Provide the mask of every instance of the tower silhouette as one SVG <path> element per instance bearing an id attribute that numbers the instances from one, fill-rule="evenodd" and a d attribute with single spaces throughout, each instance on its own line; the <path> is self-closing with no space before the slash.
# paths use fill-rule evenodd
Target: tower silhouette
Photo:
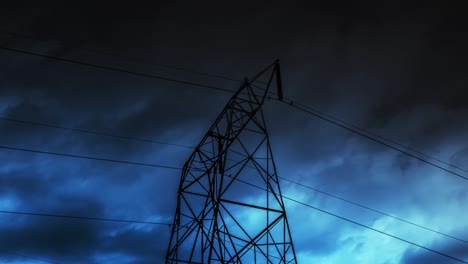
<path id="1" fill-rule="evenodd" d="M 229 101 L 184 165 L 177 196 L 177 206 L 165 263 L 297 263 L 294 247 L 292 240 L 271 147 L 263 113 L 262 106 L 267 97 L 271 86 L 277 86 L 279 100 L 283 99 L 279 61 L 275 62 L 250 79 L 246 79 Z"/>

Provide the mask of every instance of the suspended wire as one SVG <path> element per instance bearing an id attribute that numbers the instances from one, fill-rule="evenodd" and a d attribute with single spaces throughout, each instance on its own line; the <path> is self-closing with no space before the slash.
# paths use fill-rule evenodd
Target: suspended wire
<path id="1" fill-rule="evenodd" d="M 332 216 L 340 219 L 354 224 L 370 230 L 393 238 L 401 241 L 421 248 L 440 255 L 463 263 L 468 263 L 462 260 L 446 254 L 442 252 L 429 248 L 413 242 L 382 231 L 360 223 L 355 221 L 338 215 L 316 207 L 293 198 L 283 195 L 281 195 L 282 198 L 307 207 Z M 6 211 L 2 210 L 0 213 L 25 215 L 32 216 L 52 217 L 77 219 L 86 220 L 98 221 L 117 222 L 158 225 L 166 225 L 170 227 L 173 224 L 169 223 L 142 221 L 131 220 L 117 219 L 103 218 L 91 217 L 77 216 L 67 215 L 47 214 L 41 213 L 21 212 L 15 211 Z M 268 191 L 266 189 L 251 183 L 235 178 L 235 180 L 245 184 L 256 188 L 264 191 Z M 226 176 L 232 178 L 232 176 Z"/>
<path id="2" fill-rule="evenodd" d="M 153 66 L 162 69 L 178 71 L 206 77 L 215 78 L 237 83 L 243 83 L 244 81 L 239 79 L 231 78 L 224 75 L 209 73 L 181 67 L 177 67 L 170 65 L 157 64 L 153 62 L 149 62 L 141 58 L 137 58 L 123 55 L 115 52 L 111 52 L 105 51 L 101 49 L 96 49 L 84 47 L 65 45 L 63 41 L 40 38 L 28 35 L 21 34 L 14 32 L 4 31 L 0 31 L 1 32 L 15 38 L 28 39 L 48 43 L 52 41 L 62 43 L 59 45 L 63 48 L 72 49 L 76 49 L 108 56 L 113 57 L 121 58 L 130 61 L 135 62 L 139 64 Z M 266 82 L 258 80 L 257 82 L 263 84 L 267 84 Z M 258 86 L 255 87 L 259 88 Z"/>
<path id="3" fill-rule="evenodd" d="M 357 206 L 383 215 L 406 223 L 441 235 L 457 240 L 464 243 L 468 243 L 468 241 L 463 239 L 458 238 L 441 232 L 421 225 L 398 217 L 389 214 L 349 200 L 340 197 L 303 184 L 298 182 L 293 181 L 283 177 L 279 176 L 279 178 L 289 182 L 317 192 L 343 201 Z M 196 147 L 185 145 L 175 144 L 167 142 L 142 139 L 132 137 L 120 136 L 111 134 L 79 129 L 65 127 L 34 122 L 25 121 L 21 120 L 8 118 L 4 118 L 0 117 L 0 120 L 10 121 L 15 122 L 53 128 L 69 130 L 79 132 L 89 133 L 117 138 L 133 140 L 162 144 L 167 145 L 188 148 L 193 149 Z"/>
<path id="4" fill-rule="evenodd" d="M 60 126 L 47 124 L 4 117 L 0 117 L 0 120 L 21 123 L 26 124 L 66 130 L 78 132 L 94 134 L 116 138 L 140 141 L 174 146 L 188 148 L 196 148 L 192 146 L 171 143 L 160 141 L 117 135 L 96 131 L 81 129 Z M 107 159 L 59 153 L 54 153 L 41 151 L 0 146 L 2 148 L 46 154 L 89 159 L 130 164 L 165 168 L 165 166 L 150 164 L 146 164 L 134 162 L 122 161 Z M 366 206 L 355 203 L 310 187 L 306 187 L 308 188 L 347 202 L 351 203 L 358 206 L 404 222 L 454 239 L 468 244 L 468 241 L 451 236 L 429 228 L 420 225 L 391 215 L 368 207 Z M 357 129 L 364 130 L 355 126 L 320 112 L 320 113 L 327 117 L 344 123 Z M 304 108 L 308 107 L 296 102 L 290 100 L 290 104 L 297 108 L 294 104 L 300 105 Z M 346 129 L 350 129 L 333 122 L 332 123 Z M 451 173 L 454 173 L 443 168 L 436 165 L 439 168 Z M 402 151 L 386 144 L 385 145 L 401 152 Z M 422 161 L 426 162 L 428 161 L 423 160 L 411 155 L 411 157 L 416 158 Z M 180 169 L 182 168 L 167 167 L 173 169 Z M 300 110 L 308 112 L 306 109 L 300 109 Z M 322 118 L 320 115 L 314 114 L 316 116 Z M 299 185 L 305 186 L 299 183 L 294 183 Z M 369 137 L 366 137 L 375 141 L 377 141 Z M 457 176 L 466 177 L 456 174 Z M 291 181 L 284 178 L 284 180 Z M 310 111 L 316 111 L 315 109 Z M 457 168 L 459 167 L 453 166 L 451 166 Z M 362 136 L 366 136 L 361 134 L 360 134 Z M 409 153 L 403 152 L 405 154 Z M 435 165 L 430 163 L 428 164 Z M 381 138 L 386 140 L 385 138 Z"/>
<path id="5" fill-rule="evenodd" d="M 383 137 L 368 130 L 359 127 L 322 112 L 309 106 L 290 100 L 291 102 L 301 106 L 309 110 L 314 111 L 334 120 L 338 121 L 342 123 L 365 132 L 369 134 L 392 143 L 396 145 L 407 149 L 426 157 L 437 161 L 446 165 L 460 170 L 468 173 L 468 170 L 462 168 L 426 154 L 399 143 L 393 140 Z M 164 65 L 155 65 L 156 66 L 169 69 L 183 71 L 202 76 L 224 79 L 225 80 L 237 82 L 243 82 L 240 80 L 231 78 L 220 75 L 212 74 L 201 72 L 175 67 Z M 109 55 L 129 59 L 134 59 L 115 53 L 110 53 L 98 50 L 91 49 L 87 48 L 77 47 L 72 47 L 76 49 L 81 49 L 90 51 Z M 26 38 L 44 41 L 44 40 L 30 36 L 27 36 L 16 33 L 10 32 L 3 32 L 9 35 L 15 37 Z M 145 62 L 145 64 L 155 64 Z M 275 94 L 274 92 L 270 92 L 271 94 Z M 224 88 L 216 87 L 222 89 Z"/>
<path id="6" fill-rule="evenodd" d="M 143 142 L 160 144 L 165 145 L 187 148 L 193 149 L 194 147 L 186 145 L 171 143 L 160 141 L 148 139 L 144 139 L 133 137 L 118 135 L 98 131 L 82 129 L 61 126 L 36 122 L 28 121 L 7 117 L 1 117 L 0 115 L 0 120 L 5 121 L 18 123 L 37 126 L 59 129 L 83 133 L 94 134 L 104 136 L 121 139 L 131 140 Z"/>
<path id="7" fill-rule="evenodd" d="M 450 173 L 467 180 L 468 178 L 444 168 L 406 152 L 368 136 L 357 131 L 333 121 L 335 120 L 362 131 L 367 131 L 358 127 L 323 113 L 318 114 L 310 111 L 317 111 L 307 106 L 301 104 L 290 100 L 289 105 L 310 114 L 325 120 L 350 131 L 382 144 L 393 149 L 436 167 Z M 22 120 L 5 117 L 0 117 L 1 120 L 34 125 L 67 130 L 85 133 L 88 133 L 117 138 L 162 144 L 188 148 L 193 148 L 195 147 L 184 145 L 176 144 L 160 141 L 117 135 L 95 131 L 73 128 L 66 127 Z M 123 163 L 146 166 L 176 169 L 180 170 L 181 168 L 172 167 L 159 165 L 133 162 L 115 160 L 100 158 L 59 153 L 48 152 L 28 149 L 24 149 L 2 146 L 0 148 L 22 151 L 32 152 L 52 155 L 56 155 L 79 158 L 105 161 Z M 460 239 L 420 225 L 411 222 L 362 205 L 349 201 L 347 201 L 359 206 L 381 214 L 425 229 L 457 240 L 466 243 L 466 240 Z M 379 136 L 377 135 L 373 135 L 403 147 L 408 148 L 400 144 Z M 463 170 L 462 168 L 452 165 L 452 167 Z M 431 156 L 422 154 L 428 157 L 432 158 Z M 336 198 L 340 199 L 339 197 L 330 195 Z M 432 159 L 439 160 L 434 158 Z"/>
<path id="8" fill-rule="evenodd" d="M 359 130 L 367 133 L 371 135 L 389 142 L 398 146 L 406 149 L 416 153 L 423 156 L 434 160 L 451 167 L 468 173 L 468 170 L 465 169 L 447 162 L 435 157 L 426 154 L 422 152 L 409 147 L 397 142 L 393 140 L 379 135 L 373 132 L 363 128 L 357 126 L 350 123 L 327 114 L 321 111 L 311 107 L 298 102 L 290 100 L 290 102 L 291 102 L 307 109 L 315 112 L 333 120 L 340 122 L 346 125 Z"/>
<path id="9" fill-rule="evenodd" d="M 445 253 L 429 248 L 414 242 L 408 240 L 385 232 L 347 218 L 328 211 L 318 208 L 306 203 L 302 202 L 298 200 L 284 195 L 276 194 L 282 197 L 282 198 L 290 201 L 307 207 L 329 215 L 334 217 L 354 224 L 367 229 L 381 234 L 398 240 L 412 245 L 426 250 L 434 253 L 451 259 L 463 263 L 468 263 L 468 262 L 449 255 Z M 237 178 L 234 178 L 234 180 L 241 182 L 245 184 L 267 192 L 270 191 L 264 188 Z M 232 178 L 232 176 L 226 176 Z"/>
<path id="10" fill-rule="evenodd" d="M 462 263 L 468 263 L 468 262 L 465 261 L 436 250 L 426 247 L 414 242 L 408 240 L 385 232 L 366 225 L 360 223 L 355 221 L 338 215 L 327 211 L 302 202 L 286 196 L 281 196 L 285 199 L 307 207 L 318 211 L 329 215 L 340 219 L 354 224 L 370 230 L 393 238 L 401 241 L 418 247 L 437 254 L 451 259 Z"/>
<path id="11" fill-rule="evenodd" d="M 408 152 L 386 143 L 378 139 L 372 137 L 361 132 L 357 130 L 346 126 L 319 114 L 313 112 L 293 103 L 295 102 L 288 103 L 284 101 L 280 101 L 285 104 L 289 105 L 306 113 L 317 117 L 349 131 L 364 137 L 370 140 L 381 144 L 385 146 L 395 150 L 401 153 L 416 159 L 420 161 L 433 166 L 440 169 L 453 175 L 461 178 L 468 181 L 468 178 L 460 174 L 440 166 L 436 164 Z"/>
<path id="12" fill-rule="evenodd" d="M 77 49 L 89 52 L 120 58 L 131 61 L 146 65 L 152 66 L 163 69 L 184 72 L 196 75 L 214 78 L 220 79 L 237 83 L 243 83 L 243 80 L 236 79 L 217 74 L 207 73 L 185 68 L 172 66 L 170 65 L 156 64 L 152 62 L 148 62 L 140 58 L 136 58 L 123 55 L 118 53 L 105 51 L 100 49 L 95 49 L 84 47 L 73 46 L 65 45 L 63 41 L 57 40 L 46 40 L 42 38 L 21 34 L 14 32 L 4 31 L 0 31 L 1 32 L 14 38 L 29 39 L 46 43 L 59 41 L 61 47 L 71 49 Z"/>
<path id="13" fill-rule="evenodd" d="M 277 177 L 283 180 L 303 187 L 314 191 L 334 198 L 354 205 L 373 212 L 389 217 L 408 224 L 424 229 L 428 231 L 433 232 L 458 241 L 468 244 L 468 241 L 463 239 L 458 238 L 441 232 L 415 223 L 395 216 L 369 207 L 352 201 L 335 195 L 315 188 L 306 185 L 295 181 L 290 180 L 280 176 Z"/>
<path id="14" fill-rule="evenodd" d="M 70 63 L 76 64 L 88 67 L 98 68 L 113 71 L 134 75 L 144 77 L 161 80 L 177 83 L 199 87 L 204 88 L 221 91 L 224 92 L 233 93 L 236 92 L 225 88 L 208 85 L 192 82 L 175 79 L 156 75 L 137 72 L 109 66 L 105 66 L 97 64 L 79 61 L 77 60 L 63 58 L 40 53 L 33 52 L 1 46 L 0 45 L 0 49 L 23 54 L 55 60 Z"/>
<path id="15" fill-rule="evenodd" d="M 281 179 L 314 191 L 340 200 L 360 207 L 383 215 L 406 223 L 439 234 L 459 241 L 468 244 L 468 241 L 463 239 L 458 238 L 441 232 L 409 221 L 389 214 L 357 203 L 326 192 L 320 190 L 303 184 L 298 182 L 293 181 L 283 177 L 279 176 Z M 117 138 L 118 138 L 148 142 L 161 144 L 182 147 L 194 149 L 195 147 L 192 146 L 175 144 L 162 141 L 157 141 L 142 139 L 131 137 L 119 136 L 111 134 L 79 129 L 65 127 L 53 125 L 44 124 L 35 122 L 24 121 L 16 119 L 6 118 L 0 117 L 0 121 L 1 120 L 16 122 L 33 125 L 42 126 L 53 128 L 62 129 L 80 132 L 89 133 Z M 127 163 L 127 161 L 124 162 Z"/>
<path id="16" fill-rule="evenodd" d="M 160 165 L 156 164 L 144 163 L 128 161 L 111 159 L 95 157 L 79 155 L 69 154 L 63 153 L 53 152 L 38 150 L 22 148 L 6 146 L 0 145 L 0 149 L 4 149 L 18 151 L 35 153 L 40 154 L 53 155 L 58 156 L 62 156 L 74 158 L 84 159 L 91 160 L 104 161 L 109 162 L 126 164 L 142 166 L 161 168 L 168 169 L 178 170 L 182 170 L 182 168 L 172 166 Z"/>
<path id="17" fill-rule="evenodd" d="M 314 191 L 343 201 L 357 206 L 386 216 L 406 223 L 427 230 L 468 244 L 468 241 L 463 239 L 458 238 L 441 232 L 421 225 L 389 214 L 349 200 L 335 195 L 312 187 L 303 184 L 298 182 L 293 181 L 283 177 L 279 176 L 281 179 Z M 90 131 L 77 129 L 68 128 L 59 126 L 49 125 L 45 125 L 43 126 L 55 128 L 95 134 L 126 139 L 136 140 L 168 145 L 177 146 L 188 148 L 195 148 L 195 147 L 184 145 L 174 144 L 166 142 L 161 141 L 157 141 L 147 140 L 129 137 L 116 136 L 112 134 L 104 133 L 94 133 L 94 131 Z M 20 120 L 16 120 L 7 118 L 0 118 L 0 120 L 4 120 L 23 123 L 37 125 L 41 126 L 44 124 L 33 122 L 25 122 Z M 65 154 L 69 157 L 71 155 Z M 182 169 L 181 167 L 176 169 Z M 126 163 L 128 161 L 123 161 Z"/>
<path id="18" fill-rule="evenodd" d="M 341 216 L 337 215 L 316 207 L 310 205 L 299 201 L 289 197 L 282 195 L 283 198 L 291 201 L 311 208 L 330 215 L 352 223 L 368 229 L 399 240 L 413 245 L 443 256 L 465 263 L 468 263 L 461 260 L 453 257 L 441 252 L 431 249 L 410 241 L 387 233 L 373 228 Z M 69 216 L 47 214 L 37 213 L 19 212 L 7 211 L 0 211 L 1 212 L 6 212 L 26 215 L 47 216 L 55 217 L 74 218 L 80 219 L 95 220 L 112 221 L 112 219 L 84 217 L 77 216 L 73 217 L 73 216 L 67 217 Z M 54 155 L 66 156 L 70 157 L 81 158 L 94 159 L 108 161 L 107 159 L 93 158 L 89 157 L 72 155 L 64 154 L 52 153 Z M 111 161 L 124 163 L 136 165 L 142 165 L 156 167 L 162 167 L 161 165 L 146 164 L 111 160 Z M 236 180 L 246 184 L 262 190 L 267 191 L 266 189 L 239 179 Z M 44 154 L 52 154 L 48 152 L 32 150 L 19 149 L 19 150 Z M 168 168 L 181 170 L 182 168 L 171 167 L 167 166 L 162 166 L 164 168 Z M 123 220 L 113 219 L 117 222 L 128 222 L 131 220 Z M 17 150 L 16 148 L 5 147 L 8 149 L 13 149 Z M 166 223 L 159 223 L 162 224 L 170 224 Z M 140 222 L 145 222 L 143 221 L 137 221 Z"/>
<path id="19" fill-rule="evenodd" d="M 278 177 L 284 180 L 290 182 L 315 191 L 326 195 L 352 204 L 366 209 L 398 220 L 424 229 L 459 241 L 461 242 L 468 243 L 468 241 L 449 235 L 415 223 L 409 221 L 383 212 L 369 207 L 340 197 L 305 185 L 282 177 Z M 87 159 L 110 162 L 114 162 L 134 165 L 155 167 L 169 169 L 182 170 L 184 169 L 180 167 L 166 166 L 153 164 L 132 162 L 128 161 L 120 160 L 113 160 L 93 157 L 85 156 L 81 156 L 69 154 L 43 151 L 29 149 L 15 148 L 3 146 L 0 146 L 0 148 L 10 149 L 14 150 L 30 152 L 41 154 L 56 155 L 74 158 Z M 38 215 L 43 215 L 45 216 L 49 214 L 37 214 L 26 212 L 0 211 L 0 213 L 10 213 Z M 80 217 L 86 219 L 90 217 Z"/>
<path id="20" fill-rule="evenodd" d="M 110 137 L 130 140 L 160 144 L 185 148 L 194 149 L 195 147 L 191 146 L 155 140 L 148 139 L 144 139 L 133 137 L 118 135 L 97 131 L 74 128 L 48 124 L 23 120 L 7 117 L 1 117 L 0 115 L 0 120 L 19 123 L 25 124 L 66 130 L 84 133 L 93 134 Z M 325 114 L 323 114 L 325 117 L 344 123 L 355 128 L 369 133 L 374 136 L 378 137 L 400 146 L 408 149 L 417 153 L 438 161 L 445 164 L 457 169 L 464 171 L 464 169 L 454 165 L 447 163 L 436 158 L 432 158 L 431 156 L 416 151 L 406 147 L 405 146 L 374 134 L 353 125 L 340 120 Z M 424 162 L 450 173 L 463 178 L 468 179 L 461 175 L 432 163 L 411 154 L 403 151 L 399 149 L 366 136 L 367 138 L 382 144 L 386 146 Z M 321 118 L 323 118 L 318 115 L 307 111 L 307 109 L 301 109 L 301 110 Z M 337 123 L 332 122 L 333 124 L 338 125 L 343 128 L 348 129 L 343 126 L 341 126 Z M 289 101 L 297 104 L 302 106 L 302 104 L 291 101 Z M 365 136 L 362 133 L 358 135 Z M 355 133 L 357 131 L 351 131 Z M 303 106 L 305 108 L 307 107 Z"/>
<path id="21" fill-rule="evenodd" d="M 21 256 L 21 257 L 30 259 L 34 260 L 38 260 L 47 263 L 56 264 L 60 264 L 57 262 L 55 262 L 45 259 L 31 256 L 16 252 L 8 251 L 2 251 L 5 253 L 11 255 Z"/>
<path id="22" fill-rule="evenodd" d="M 97 68 L 120 72 L 126 73 L 139 76 L 157 79 L 200 87 L 226 92 L 234 93 L 234 91 L 220 87 L 185 81 L 154 75 L 125 70 L 113 67 L 106 66 L 62 58 L 39 53 L 32 52 L 0 46 L 1 49 L 13 52 L 31 55 L 71 63 Z M 285 102 L 287 101 L 279 101 L 292 107 L 320 118 L 321 119 L 334 124 L 349 131 L 364 137 L 370 140 L 381 144 L 420 161 L 433 166 L 458 177 L 468 180 L 468 177 L 463 176 L 460 174 L 447 169 L 429 161 L 410 153 L 391 145 L 357 130 L 349 127 L 322 115 L 316 113 L 303 107 L 299 106 L 297 102 L 293 101 Z"/>
<path id="23" fill-rule="evenodd" d="M 384 143 L 350 128 L 332 121 L 337 121 L 381 139 L 385 140 L 400 147 L 407 149 L 426 157 L 437 161 L 451 167 L 467 172 L 467 170 L 415 150 L 409 147 L 356 126 L 297 102 L 290 100 L 289 105 L 343 128 L 389 147 L 402 153 L 434 166 L 445 171 L 465 179 L 467 178 L 430 162 L 421 158 Z M 0 47 L 2 49 L 57 60 L 110 70 L 168 81 L 201 87 L 233 93 L 234 91 L 224 88 L 173 79 L 154 75 L 146 74 L 105 66 L 99 65 L 42 54 L 4 47 Z M 462 260 L 404 239 L 392 235 L 321 209 L 288 197 L 282 196 L 283 198 L 308 207 L 371 230 L 391 237 L 435 253 L 463 263 L 468 263 Z M 120 136 L 94 131 L 50 125 L 13 119 L 5 117 L 0 117 L 1 120 L 51 127 L 86 133 L 90 133 L 118 138 L 162 144 L 189 148 L 193 147 L 159 141 Z M 0 146 L 0 148 L 13 150 L 24 151 L 53 155 L 113 162 L 181 170 L 182 168 L 142 163 L 115 160 L 83 156 L 34 150 Z M 345 199 L 319 190 L 281 177 L 279 178 L 315 191 L 361 207 L 424 229 L 467 243 L 467 241 L 450 236 L 445 234 L 405 220 L 368 207 L 353 202 Z M 134 223 L 172 225 L 168 223 L 162 223 L 113 219 L 58 215 L 7 211 L 0 211 L 0 213 L 7 213 L 31 215 L 93 220 Z M 231 81 L 240 81 L 222 76 L 202 73 L 179 68 L 172 68 L 172 69 L 190 72 L 200 75 L 225 79 Z M 55 263 L 49 261 L 22 255 L 26 257 L 51 263 Z M 318 112 L 323 116 L 310 112 L 312 111 Z M 243 182 L 258 188 L 262 188 L 245 182 Z M 160 67 L 171 68 L 165 66 Z"/>
<path id="24" fill-rule="evenodd" d="M 99 221 L 114 222 L 131 223 L 142 224 L 161 225 L 165 225 L 170 226 L 173 224 L 169 223 L 157 222 L 148 221 L 132 220 L 120 219 L 108 218 L 90 217 L 84 216 L 68 215 L 50 214 L 40 213 L 36 213 L 20 211 L 12 211 L 0 210 L 0 213 L 5 214 L 25 215 L 30 216 L 50 217 L 59 218 L 66 218 L 73 219 L 86 220 Z"/>
<path id="25" fill-rule="evenodd" d="M 279 176 L 280 179 L 284 180 L 289 182 L 312 190 L 323 194 L 346 202 L 360 207 L 395 219 L 432 232 L 454 239 L 464 243 L 468 243 L 468 241 L 452 236 L 430 228 L 409 221 L 389 214 L 369 207 L 346 199 L 340 197 L 300 183 Z M 179 170 L 183 170 L 183 168 L 170 166 L 166 166 L 153 164 L 141 163 L 119 160 L 113 160 L 93 157 L 85 156 L 81 156 L 69 154 L 41 151 L 37 150 L 8 147 L 4 146 L 0 146 L 0 148 L 10 149 L 14 150 L 30 152 L 41 154 L 54 155 L 64 156 L 73 158 L 88 159 L 102 161 L 111 162 L 115 162 L 134 165 L 155 167 L 162 168 Z M 34 215 L 34 213 L 20 212 L 16 212 L 18 214 L 29 214 Z M 0 211 L 0 213 L 16 213 L 11 211 Z M 40 213 L 35 215 L 41 215 Z M 88 217 L 82 217 L 84 219 Z"/>

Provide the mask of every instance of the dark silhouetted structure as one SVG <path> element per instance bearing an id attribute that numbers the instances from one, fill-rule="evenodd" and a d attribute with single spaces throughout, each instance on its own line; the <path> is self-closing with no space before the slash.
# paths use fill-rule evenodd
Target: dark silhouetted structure
<path id="1" fill-rule="evenodd" d="M 262 110 L 262 106 L 269 93 L 270 86 L 278 86 L 278 97 L 282 98 L 280 69 L 277 61 L 251 79 L 247 79 L 232 97 L 184 165 L 178 192 L 176 212 L 165 263 L 297 263 L 275 165 Z M 263 78 L 267 78 L 264 83 L 259 81 Z"/>

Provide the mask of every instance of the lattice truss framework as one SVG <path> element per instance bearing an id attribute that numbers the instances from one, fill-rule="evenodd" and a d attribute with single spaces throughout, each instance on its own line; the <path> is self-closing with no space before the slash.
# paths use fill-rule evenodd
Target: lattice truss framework
<path id="1" fill-rule="evenodd" d="M 262 109 L 262 105 L 269 93 L 270 86 L 277 85 L 281 97 L 281 79 L 279 63 L 277 61 L 248 81 L 247 79 L 233 96 L 184 165 L 178 192 L 176 213 L 165 263 L 297 263 L 275 165 Z M 261 83 L 264 89 L 256 85 L 261 77 L 267 77 L 266 83 Z"/>

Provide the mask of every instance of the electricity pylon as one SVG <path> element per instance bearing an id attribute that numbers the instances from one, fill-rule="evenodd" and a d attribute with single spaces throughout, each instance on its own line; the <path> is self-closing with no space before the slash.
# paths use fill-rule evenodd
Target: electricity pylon
<path id="1" fill-rule="evenodd" d="M 250 79 L 246 79 L 222 111 L 184 165 L 177 196 L 177 207 L 165 263 L 297 263 L 296 257 L 277 174 L 264 117 L 262 110 L 262 106 L 269 93 L 270 86 L 276 85 L 278 89 L 278 98 L 282 99 L 281 79 L 279 63 L 277 61 Z M 265 83 L 259 81 L 266 77 Z"/>

